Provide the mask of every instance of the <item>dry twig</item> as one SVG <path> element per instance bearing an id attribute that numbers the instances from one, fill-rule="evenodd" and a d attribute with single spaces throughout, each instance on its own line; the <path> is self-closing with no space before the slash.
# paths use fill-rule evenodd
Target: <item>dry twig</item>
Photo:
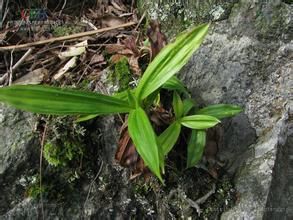
<path id="1" fill-rule="evenodd" d="M 89 199 L 90 194 L 95 183 L 95 182 L 99 176 L 102 170 L 104 162 L 103 164 L 103 161 L 101 161 L 101 164 L 99 170 L 93 180 L 91 181 L 88 192 L 86 199 L 84 203 L 84 209 L 86 205 L 86 204 Z"/>
<path id="2" fill-rule="evenodd" d="M 11 63 L 9 71 L 6 72 L 0 79 L 0 84 L 3 84 L 7 79 L 9 76 L 9 85 L 11 85 L 12 81 L 13 72 L 25 61 L 28 56 L 32 53 L 33 49 L 30 48 L 18 61 L 15 65 L 12 66 L 13 58 L 13 52 L 14 50 L 11 51 Z"/>
<path id="3" fill-rule="evenodd" d="M 90 31 L 78 33 L 66 36 L 52 38 L 44 40 L 33 42 L 23 44 L 15 45 L 0 47 L 0 51 L 15 50 L 31 47 L 40 45 L 47 44 L 55 42 L 64 41 L 72 39 L 79 38 L 92 35 L 99 33 L 105 32 L 117 29 L 131 26 L 137 24 L 134 22 L 129 22 L 124 24 L 111 27 L 104 28 L 97 30 Z"/>
<path id="4" fill-rule="evenodd" d="M 196 209 L 199 216 L 200 216 L 201 212 L 200 206 L 199 205 L 204 203 L 211 195 L 215 193 L 216 187 L 216 186 L 214 183 L 213 186 L 211 190 L 206 194 L 202 197 L 198 199 L 195 201 L 192 200 L 188 198 L 185 198 L 186 202 L 192 207 Z"/>
<path id="5" fill-rule="evenodd" d="M 42 188 L 42 169 L 43 153 L 44 147 L 46 134 L 47 132 L 47 122 L 46 122 L 42 136 L 41 141 L 41 150 L 40 154 L 39 169 L 39 185 L 40 189 L 43 189 Z M 42 219 L 44 219 L 44 212 L 43 195 L 42 190 L 41 190 L 40 191 L 40 198 Z"/>

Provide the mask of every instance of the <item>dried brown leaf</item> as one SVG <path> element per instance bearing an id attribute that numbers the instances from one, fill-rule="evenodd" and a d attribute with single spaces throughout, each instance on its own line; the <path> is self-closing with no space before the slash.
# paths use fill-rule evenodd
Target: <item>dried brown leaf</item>
<path id="1" fill-rule="evenodd" d="M 138 154 L 133 143 L 130 138 L 127 127 L 125 128 L 120 137 L 117 150 L 115 155 L 115 159 L 118 161 L 121 166 L 125 167 L 134 168 L 136 163 L 137 163 L 138 158 Z"/>
<path id="2" fill-rule="evenodd" d="M 146 167 L 143 160 L 141 158 L 138 154 L 134 145 L 130 137 L 128 132 L 128 128 L 126 124 L 124 124 L 121 129 L 121 133 L 118 145 L 115 156 L 116 161 L 122 166 L 130 169 L 131 170 L 131 174 L 130 179 L 133 179 L 142 174 L 146 174 L 150 172 L 149 171 Z"/>
<path id="3" fill-rule="evenodd" d="M 101 25 L 103 28 L 108 27 L 118 26 L 123 24 L 125 23 L 125 19 L 123 18 L 113 16 L 109 15 L 105 15 L 107 16 L 103 16 L 101 20 Z"/>
<path id="4" fill-rule="evenodd" d="M 90 63 L 91 65 L 95 64 L 99 64 L 105 61 L 104 56 L 100 54 L 94 54 L 91 59 Z"/>
<path id="5" fill-rule="evenodd" d="M 131 50 L 135 56 L 139 56 L 140 52 L 139 54 L 139 49 L 138 49 L 136 44 L 136 40 L 134 36 L 131 36 L 127 38 L 123 41 L 123 43 L 126 47 L 127 48 Z"/>
<path id="6" fill-rule="evenodd" d="M 150 23 L 150 27 L 147 32 L 147 37 L 148 35 L 151 44 L 152 58 L 153 60 L 154 58 L 166 44 L 167 43 L 167 39 L 166 37 L 161 31 L 160 25 L 158 21 L 154 20 L 153 19 Z"/>
<path id="7" fill-rule="evenodd" d="M 114 64 L 118 62 L 123 58 L 125 58 L 125 56 L 121 54 L 116 54 L 112 56 L 111 56 L 110 60 L 112 61 L 110 62 Z"/>
<path id="8" fill-rule="evenodd" d="M 117 1 L 111 0 L 111 5 L 112 3 L 113 7 L 120 11 L 124 11 L 123 12 L 127 11 L 127 8 L 124 6 L 126 5 L 124 5 L 119 1 Z"/>
<path id="9" fill-rule="evenodd" d="M 128 60 L 128 61 L 130 68 L 134 74 L 139 76 L 140 74 L 141 76 L 141 70 L 139 66 L 138 59 L 140 57 L 131 56 Z"/>
<path id="10" fill-rule="evenodd" d="M 32 71 L 27 74 L 16 80 L 11 84 L 16 85 L 21 85 L 36 84 L 40 84 L 43 80 L 45 75 L 48 75 L 48 70 L 44 68 L 40 68 Z"/>
<path id="11" fill-rule="evenodd" d="M 121 51 L 126 49 L 126 46 L 121 44 L 108 44 L 110 45 L 106 45 L 105 48 L 105 52 L 109 54 L 113 54 L 118 53 Z"/>

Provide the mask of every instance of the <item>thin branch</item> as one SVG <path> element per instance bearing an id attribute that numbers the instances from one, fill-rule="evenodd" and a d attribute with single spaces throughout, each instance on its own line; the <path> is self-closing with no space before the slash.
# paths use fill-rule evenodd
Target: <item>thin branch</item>
<path id="1" fill-rule="evenodd" d="M 101 164 L 99 170 L 94 178 L 91 182 L 89 188 L 87 196 L 83 206 L 85 209 L 86 204 L 89 199 L 90 194 L 92 190 L 93 185 L 94 185 L 96 180 L 99 176 L 102 170 L 104 162 L 103 164 L 103 161 L 101 161 Z"/>
<path id="2" fill-rule="evenodd" d="M 39 179 L 40 195 L 41 210 L 42 218 L 43 220 L 45 219 L 44 214 L 44 207 L 43 200 L 42 183 L 42 168 L 43 154 L 45 139 L 47 131 L 47 122 L 46 122 L 42 136 L 41 143 L 40 162 L 39 160 Z"/>
<path id="3" fill-rule="evenodd" d="M 12 50 L 15 49 L 15 50 L 20 49 L 36 46 L 40 45 L 47 44 L 55 42 L 64 41 L 72 39 L 79 38 L 96 34 L 117 29 L 131 26 L 137 24 L 134 22 L 130 22 L 120 25 L 116 25 L 118 26 L 104 28 L 97 30 L 90 31 L 78 33 L 66 36 L 52 38 L 44 40 L 28 43 L 23 44 L 15 45 L 0 47 L 0 51 Z"/>
<path id="4" fill-rule="evenodd" d="M 27 51 L 18 61 L 12 68 L 12 71 L 16 70 L 25 60 L 32 52 L 34 50 L 31 48 L 27 50 Z"/>
<path id="5" fill-rule="evenodd" d="M 64 1 L 61 11 L 60 10 L 59 15 L 60 17 L 67 3 L 67 0 L 64 0 Z"/>
<path id="6" fill-rule="evenodd" d="M 136 31 L 139 27 L 146 15 L 146 12 L 144 12 L 136 26 L 134 30 Z"/>
<path id="7" fill-rule="evenodd" d="M 8 82 L 9 86 L 12 84 L 13 72 L 13 54 L 14 50 L 12 50 L 10 54 L 10 68 L 8 73 L 9 77 L 9 84 Z"/>
<path id="8" fill-rule="evenodd" d="M 199 216 L 200 216 L 201 212 L 200 206 L 199 205 L 204 203 L 211 195 L 215 193 L 216 187 L 215 183 L 214 185 L 213 183 L 212 189 L 206 194 L 204 196 L 200 198 L 195 201 L 192 200 L 188 198 L 185 198 L 186 202 L 192 207 L 196 209 Z"/>
<path id="9" fill-rule="evenodd" d="M 11 85 L 13 77 L 13 73 L 26 59 L 32 52 L 33 50 L 31 47 L 18 61 L 17 63 L 12 66 L 13 60 L 13 54 L 14 50 L 11 51 L 10 67 L 8 71 L 1 77 L 0 78 L 0 84 L 3 84 L 7 79 L 9 76 L 9 85 Z"/>

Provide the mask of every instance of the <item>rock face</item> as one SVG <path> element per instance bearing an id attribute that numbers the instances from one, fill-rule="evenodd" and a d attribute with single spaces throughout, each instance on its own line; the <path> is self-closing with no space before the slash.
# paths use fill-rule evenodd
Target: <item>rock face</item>
<path id="1" fill-rule="evenodd" d="M 229 18 L 214 24 L 204 44 L 181 73 L 181 77 L 185 81 L 195 98 L 204 104 L 221 103 L 234 103 L 243 106 L 244 113 L 225 123 L 226 130 L 225 141 L 220 150 L 220 158 L 230 161 L 227 166 L 228 171 L 232 173 L 236 171 L 235 180 L 235 185 L 240 197 L 235 207 L 223 214 L 221 219 L 260 219 L 273 216 L 277 219 L 292 218 L 292 187 L 289 186 L 289 182 L 292 178 L 292 154 L 291 149 L 292 145 L 293 73 L 292 66 L 293 51 L 292 34 L 292 5 L 277 1 L 245 1 L 234 4 Z"/>
<path id="2" fill-rule="evenodd" d="M 0 212 L 1 214 L 11 208 L 19 202 L 22 201 L 26 186 L 29 181 L 28 177 L 30 172 L 38 165 L 38 139 L 34 136 L 33 131 L 35 121 L 31 114 L 21 112 L 0 104 L 0 177 Z"/>
<path id="3" fill-rule="evenodd" d="M 210 20 L 215 21 L 203 45 L 182 72 L 180 76 L 192 93 L 193 97 L 202 104 L 231 103 L 242 105 L 245 113 L 224 122 L 225 132 L 224 142 L 221 147 L 219 155 L 220 159 L 228 161 L 226 168 L 231 174 L 235 174 L 235 185 L 239 195 L 239 200 L 233 209 L 224 212 L 221 219 L 259 219 L 273 217 L 277 219 L 292 219 L 293 191 L 289 184 L 292 177 L 292 123 L 293 95 L 293 51 L 292 32 L 293 28 L 292 15 L 292 2 L 276 0 L 260 1 L 251 0 L 229 1 L 194 1 L 188 3 L 175 1 L 164 4 L 159 1 L 150 1 L 146 4 L 149 9 L 151 17 L 161 19 L 163 27 L 170 36 L 174 36 L 174 26 L 180 24 L 184 26 L 189 25 L 188 21 L 200 22 Z"/>

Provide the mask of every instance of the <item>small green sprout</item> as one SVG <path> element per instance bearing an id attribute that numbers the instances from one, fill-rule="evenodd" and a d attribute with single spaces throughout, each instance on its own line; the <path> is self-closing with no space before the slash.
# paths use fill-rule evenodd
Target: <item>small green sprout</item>
<path id="1" fill-rule="evenodd" d="M 10 104 L 17 108 L 28 111 L 37 113 L 53 115 L 78 115 L 83 117 L 80 121 L 100 115 L 123 113 L 128 113 L 128 131 L 137 151 L 144 161 L 146 166 L 163 182 L 161 173 L 164 172 L 164 161 L 165 157 L 175 144 L 180 134 L 182 126 L 192 129 L 191 136 L 188 145 L 188 152 L 187 167 L 194 166 L 201 158 L 205 144 L 206 134 L 206 129 L 210 128 L 218 124 L 222 118 L 234 116 L 242 111 L 238 106 L 221 104 L 207 107 L 194 112 L 196 114 L 189 115 L 194 105 L 193 101 L 189 98 L 182 100 L 180 94 L 188 94 L 182 82 L 174 76 L 188 61 L 192 55 L 199 47 L 208 32 L 209 24 L 203 24 L 179 35 L 176 40 L 165 47 L 162 50 L 148 66 L 137 87 L 133 90 L 129 91 L 125 91 L 113 96 L 74 90 L 44 86 L 29 85 L 23 86 L 11 86 L 0 89 L 0 101 Z M 158 136 L 153 129 L 147 113 L 150 105 L 158 96 L 162 88 L 174 91 L 173 100 L 173 109 L 175 113 L 175 119 L 163 133 Z"/>

